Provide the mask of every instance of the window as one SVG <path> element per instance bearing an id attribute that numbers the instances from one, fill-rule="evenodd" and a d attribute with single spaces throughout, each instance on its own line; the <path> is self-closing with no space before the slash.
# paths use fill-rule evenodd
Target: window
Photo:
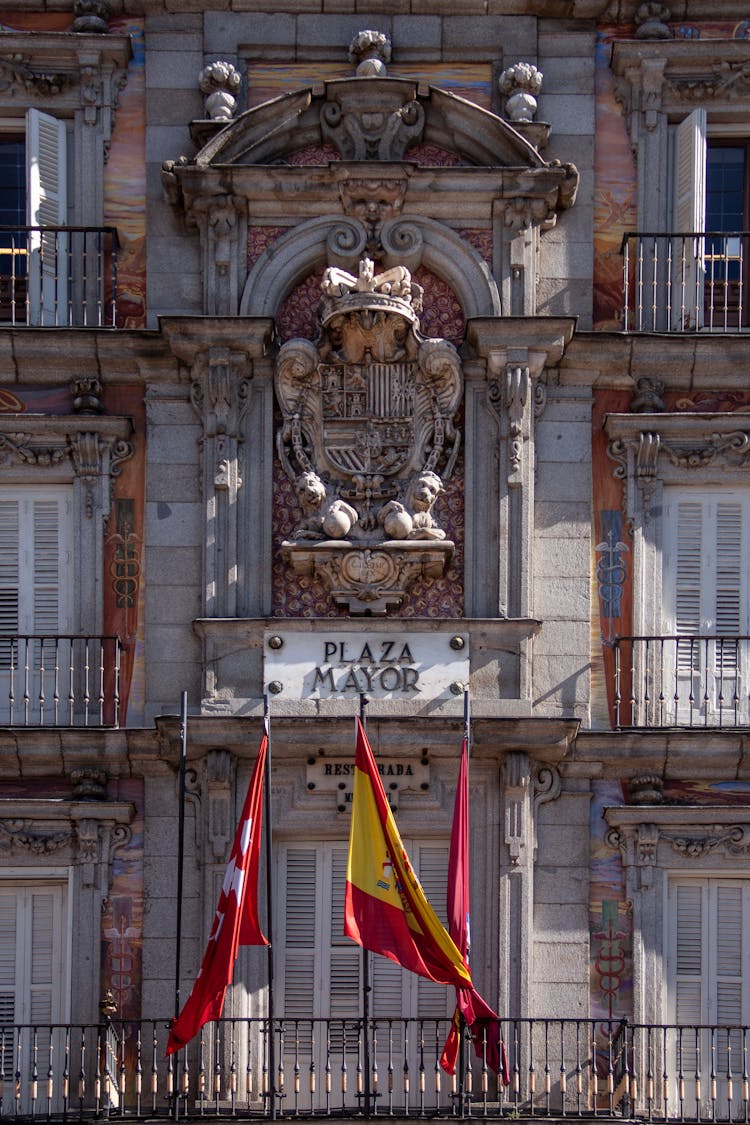
<path id="1" fill-rule="evenodd" d="M 0 881 L 0 1025 L 0 1076 L 12 1088 L 16 1071 L 28 1066 L 28 1061 L 34 1054 L 39 1076 L 45 1075 L 50 1064 L 52 1049 L 60 1050 L 63 1046 L 62 1036 L 51 1028 L 53 1024 L 59 1024 L 67 1017 L 67 965 L 66 886 L 62 883 L 17 883 L 13 881 Z M 22 1082 L 20 1088 L 21 1112 L 29 1112 L 29 1082 Z M 21 1032 L 18 1025 L 27 1025 Z"/>
<path id="2" fill-rule="evenodd" d="M 747 669 L 749 621 L 748 572 L 742 561 L 750 556 L 750 493 L 744 490 L 668 488 L 664 489 L 664 531 L 663 576 L 664 611 L 663 636 L 677 638 L 670 652 L 671 667 L 666 678 L 665 689 L 673 698 L 678 722 L 721 716 L 720 712 L 748 721 L 748 684 Z"/>
<path id="3" fill-rule="evenodd" d="M 67 486 L 49 486 L 43 490 L 6 486 L 0 490 L 0 634 L 10 635 L 29 634 L 50 636 L 71 631 L 70 610 L 70 592 L 72 555 L 70 537 L 72 501 L 72 489 Z"/>
<path id="4" fill-rule="evenodd" d="M 25 130 L 21 131 L 12 122 L 0 140 L 0 224 L 12 229 L 0 232 L 0 320 L 37 324 L 65 323 L 68 293 L 67 233 L 59 232 L 26 231 L 27 227 L 61 227 L 67 225 L 67 134 L 65 122 L 33 108 L 26 112 Z"/>
<path id="5" fill-rule="evenodd" d="M 362 950 L 343 934 L 344 898 L 347 857 L 347 843 L 285 844 L 279 851 L 279 897 L 285 902 L 277 943 L 282 966 L 280 1007 L 287 1022 L 286 1067 L 291 1070 L 295 1063 L 309 1069 L 313 1063 L 318 1074 L 324 1074 L 328 1047 L 331 1067 L 338 1073 L 345 1063 L 353 1078 L 357 1063 L 357 1024 L 362 1012 Z M 453 990 L 404 971 L 386 958 L 371 954 L 370 1015 L 377 1020 L 394 1021 L 378 1035 L 377 1061 L 380 1072 L 385 1075 L 389 1059 L 403 1069 L 405 1054 L 405 1029 L 400 1020 L 420 1016 L 429 1022 L 425 1034 L 445 1036 L 455 1002 Z M 426 894 L 439 916 L 444 915 L 448 847 L 438 843 L 405 844 L 418 873 Z M 407 1044 L 410 1052 L 417 1048 L 413 1039 Z M 415 1058 L 409 1060 L 414 1071 Z"/>
<path id="6" fill-rule="evenodd" d="M 59 709 L 61 699 L 67 700 L 74 685 L 69 680 L 73 648 L 69 641 L 59 641 L 60 635 L 72 632 L 72 487 L 52 484 L 44 489 L 5 487 L 0 490 L 0 721 L 5 722 L 49 718 L 51 708 Z"/>
<path id="7" fill-rule="evenodd" d="M 672 1046 L 673 1061 L 668 1073 L 682 1074 L 687 1087 L 685 1092 L 686 1104 L 694 1108 L 697 1097 L 704 1111 L 711 1105 L 711 1073 L 716 1073 L 718 1104 L 726 1105 L 729 1073 L 734 1077 L 737 1107 L 740 1099 L 743 1049 L 742 1032 L 728 1030 L 727 1025 L 737 1028 L 750 1022 L 750 952 L 746 936 L 750 919 L 750 880 L 673 878 L 669 882 L 667 962 L 668 1020 L 690 1029 L 675 1037 Z"/>
<path id="8" fill-rule="evenodd" d="M 675 128 L 673 229 L 677 238 L 672 252 L 674 257 L 672 306 L 673 322 L 683 320 L 686 327 L 695 327 L 694 315 L 699 326 L 727 328 L 740 327 L 749 323 L 747 289 L 748 239 L 742 235 L 750 230 L 748 183 L 747 179 L 749 142 L 745 137 L 712 135 L 705 109 L 699 108 L 691 113 Z M 707 232 L 705 238 L 683 238 Z"/>

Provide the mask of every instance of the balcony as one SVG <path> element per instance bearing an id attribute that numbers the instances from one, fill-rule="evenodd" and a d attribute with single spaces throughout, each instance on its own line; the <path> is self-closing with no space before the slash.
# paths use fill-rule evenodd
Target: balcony
<path id="1" fill-rule="evenodd" d="M 729 333 L 747 329 L 750 324 L 747 269 L 750 247 L 750 232 L 648 233 L 627 232 L 623 237 L 620 249 L 623 273 L 623 331 L 628 332 L 684 333 L 693 332 Z"/>
<path id="2" fill-rule="evenodd" d="M 306 1019 L 274 1020 L 272 1037 L 266 1020 L 225 1020 L 206 1026 L 185 1052 L 165 1058 L 169 1020 L 117 1021 L 97 1025 L 0 1025 L 0 1111 L 4 1119 L 46 1120 L 190 1118 L 411 1117 L 511 1118 L 639 1118 L 646 1121 L 747 1122 L 750 1106 L 747 1066 L 750 1028 L 743 1026 L 694 1025 L 631 1025 L 624 1021 L 510 1019 L 501 1021 L 511 1084 L 499 1087 L 483 1058 L 466 1042 L 455 1078 L 440 1069 L 439 1058 L 449 1025 L 448 1019 L 372 1019 L 365 1025 L 358 1019 Z"/>
<path id="3" fill-rule="evenodd" d="M 683 635 L 679 636 L 640 636 L 616 638 L 612 645 L 614 655 L 612 692 L 616 727 L 643 728 L 683 727 L 692 728 L 733 728 L 750 726 L 750 681 L 748 677 L 748 660 L 750 656 L 750 637 L 743 635 Z"/>
<path id="4" fill-rule="evenodd" d="M 121 648 L 119 636 L 45 635 L 2 635 L 0 639 L 0 727 L 117 727 L 119 723 Z"/>
<path id="5" fill-rule="evenodd" d="M 115 327 L 117 303 L 117 267 L 118 237 L 115 228 L 11 226 L 0 226 L 0 325 L 66 327 Z"/>

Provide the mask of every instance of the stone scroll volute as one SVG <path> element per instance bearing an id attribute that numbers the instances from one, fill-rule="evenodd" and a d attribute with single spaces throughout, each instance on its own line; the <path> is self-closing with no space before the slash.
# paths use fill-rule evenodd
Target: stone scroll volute
<path id="1" fill-rule="evenodd" d="M 404 266 L 396 266 L 376 276 L 372 260 L 362 258 L 357 276 L 332 266 L 323 274 L 319 340 L 291 339 L 279 349 L 274 385 L 284 421 L 277 434 L 277 451 L 285 471 L 294 485 L 300 512 L 291 538 L 282 544 L 283 558 L 295 574 L 313 575 L 324 582 L 334 602 L 352 614 L 382 614 L 399 607 L 416 578 L 442 576 L 455 548 L 441 526 L 439 497 L 453 470 L 462 437 L 454 421 L 464 388 L 458 351 L 446 340 L 424 338 L 418 329 L 423 293 Z"/>

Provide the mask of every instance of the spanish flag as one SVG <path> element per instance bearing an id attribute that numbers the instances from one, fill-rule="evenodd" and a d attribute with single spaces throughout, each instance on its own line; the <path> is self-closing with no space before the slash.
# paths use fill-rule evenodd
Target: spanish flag
<path id="1" fill-rule="evenodd" d="M 387 957 L 409 970 L 434 981 L 474 992 L 470 972 L 460 951 L 433 911 L 412 868 L 388 804 L 377 767 L 362 724 L 358 718 L 352 815 L 345 895 L 344 933 L 366 949 Z"/>

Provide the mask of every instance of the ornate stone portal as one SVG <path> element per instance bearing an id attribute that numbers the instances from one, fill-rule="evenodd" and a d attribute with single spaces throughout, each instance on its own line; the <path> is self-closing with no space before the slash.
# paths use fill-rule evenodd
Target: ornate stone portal
<path id="1" fill-rule="evenodd" d="M 284 558 L 297 574 L 313 575 L 325 582 L 335 602 L 353 614 L 383 614 L 400 606 L 410 585 L 419 577 L 442 577 L 454 549 L 434 511 L 444 486 L 454 468 L 462 436 L 453 421 L 462 395 L 461 365 L 457 350 L 446 340 L 424 338 L 419 331 L 422 291 L 405 267 L 397 266 L 376 277 L 371 259 L 361 259 L 358 278 L 334 266 L 326 270 L 322 283 L 323 297 L 319 311 L 321 331 L 316 345 L 306 339 L 291 339 L 280 348 L 276 368 L 276 392 L 284 418 L 276 444 L 283 467 L 295 485 L 302 515 L 291 539 L 281 544 Z"/>

